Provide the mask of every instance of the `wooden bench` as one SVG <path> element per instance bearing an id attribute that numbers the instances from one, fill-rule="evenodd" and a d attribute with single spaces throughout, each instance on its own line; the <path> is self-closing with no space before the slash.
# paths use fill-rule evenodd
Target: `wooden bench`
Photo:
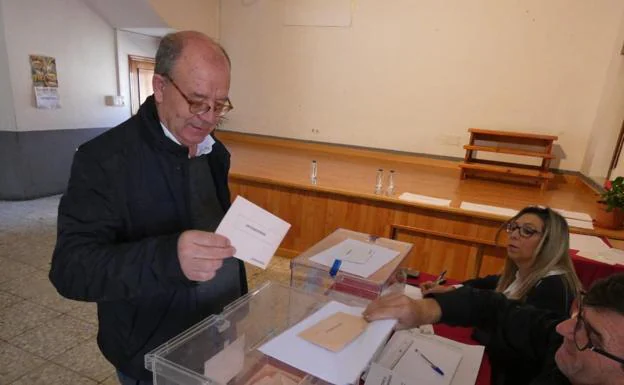
<path id="1" fill-rule="evenodd" d="M 461 173 L 461 178 L 464 179 L 469 176 L 490 176 L 515 181 L 531 182 L 540 185 L 542 190 L 546 189 L 549 181 L 555 177 L 549 170 L 551 160 L 555 157 L 552 153 L 553 142 L 559 138 L 556 136 L 516 132 L 500 131 L 471 128 L 467 131 L 471 133 L 469 144 L 463 146 L 466 151 L 464 162 L 460 163 Z M 541 158 L 541 166 L 536 166 L 513 162 L 506 162 L 480 159 L 476 158 L 476 153 L 480 151 L 485 152 Z"/>

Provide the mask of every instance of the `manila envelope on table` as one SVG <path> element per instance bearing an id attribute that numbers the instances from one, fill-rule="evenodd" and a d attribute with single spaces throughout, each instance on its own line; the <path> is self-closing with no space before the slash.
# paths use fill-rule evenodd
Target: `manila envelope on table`
<path id="1" fill-rule="evenodd" d="M 342 312 L 338 312 L 321 321 L 298 334 L 298 336 L 316 345 L 320 346 L 333 352 L 337 352 L 343 349 L 349 343 L 354 340 L 365 331 L 368 325 L 367 321 L 360 316 L 353 315 Z"/>

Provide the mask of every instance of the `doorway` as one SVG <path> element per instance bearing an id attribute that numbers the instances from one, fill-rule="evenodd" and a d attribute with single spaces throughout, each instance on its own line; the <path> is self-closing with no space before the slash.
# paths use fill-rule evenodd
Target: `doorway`
<path id="1" fill-rule="evenodd" d="M 140 106 L 145 100 L 149 96 L 153 94 L 152 79 L 154 73 L 155 63 L 154 59 L 150 58 L 130 55 L 128 56 L 129 62 L 130 88 L 131 109 L 132 115 L 136 114 Z"/>

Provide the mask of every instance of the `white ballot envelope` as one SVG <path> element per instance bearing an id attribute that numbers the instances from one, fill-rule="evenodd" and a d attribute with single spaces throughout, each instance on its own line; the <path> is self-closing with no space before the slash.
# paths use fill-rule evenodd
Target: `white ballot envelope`
<path id="1" fill-rule="evenodd" d="M 263 209 L 238 195 L 216 230 L 216 233 L 228 237 L 236 250 L 234 257 L 261 268 L 266 269 L 274 254 L 291 226 L 289 223 Z"/>

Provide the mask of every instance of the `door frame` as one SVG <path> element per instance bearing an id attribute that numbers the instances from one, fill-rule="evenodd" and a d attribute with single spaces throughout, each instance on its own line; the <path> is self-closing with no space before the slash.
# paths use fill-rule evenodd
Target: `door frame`
<path id="1" fill-rule="evenodd" d="M 138 87 L 138 76 L 137 71 L 140 69 L 154 70 L 155 62 L 154 58 L 132 55 L 128 55 L 128 60 L 130 92 L 131 110 L 132 115 L 136 114 L 139 108 L 140 104 L 140 93 Z"/>
<path id="2" fill-rule="evenodd" d="M 624 146 L 624 121 L 623 121 L 616 144 L 616 146 L 613 153 L 608 172 L 607 173 L 606 180 L 610 180 L 613 171 L 617 168 L 622 150 Z"/>

